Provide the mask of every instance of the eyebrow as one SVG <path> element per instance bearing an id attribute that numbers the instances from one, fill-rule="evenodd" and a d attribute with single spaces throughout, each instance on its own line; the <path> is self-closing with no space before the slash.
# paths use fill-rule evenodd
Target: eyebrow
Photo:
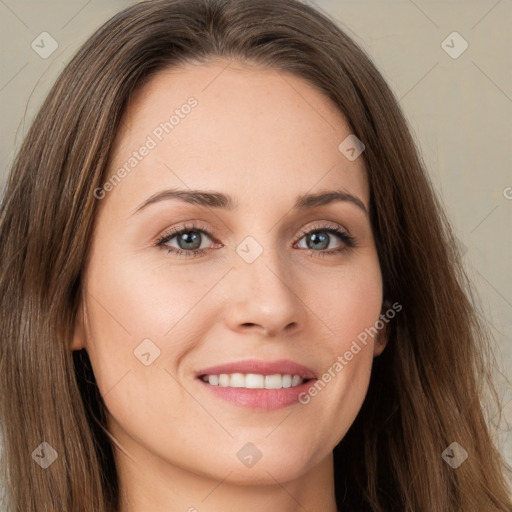
<path id="1" fill-rule="evenodd" d="M 236 210 L 239 204 L 233 197 L 220 192 L 213 191 L 168 189 L 156 193 L 151 196 L 135 209 L 132 215 L 139 212 L 148 206 L 163 201 L 172 200 L 176 199 L 188 203 L 207 207 L 232 211 Z M 302 210 L 330 204 L 336 202 L 348 202 L 354 204 L 368 216 L 367 208 L 359 198 L 348 192 L 343 190 L 335 190 L 331 191 L 324 191 L 314 194 L 305 194 L 297 197 L 294 204 L 293 209 L 298 210 Z"/>

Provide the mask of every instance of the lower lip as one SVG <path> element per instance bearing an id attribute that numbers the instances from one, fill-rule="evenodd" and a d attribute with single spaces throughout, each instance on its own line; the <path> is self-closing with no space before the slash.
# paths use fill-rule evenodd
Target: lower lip
<path id="1" fill-rule="evenodd" d="M 288 388 L 274 389 L 254 389 L 231 387 L 224 387 L 216 385 L 212 385 L 199 378 L 197 380 L 210 391 L 219 397 L 227 401 L 234 403 L 239 406 L 256 409 L 273 410 L 289 406 L 299 401 L 299 395 L 306 392 L 313 386 L 317 379 L 312 379 L 298 386 Z"/>

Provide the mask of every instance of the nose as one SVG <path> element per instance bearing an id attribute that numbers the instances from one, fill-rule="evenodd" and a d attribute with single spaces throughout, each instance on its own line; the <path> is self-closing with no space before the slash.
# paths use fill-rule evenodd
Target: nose
<path id="1" fill-rule="evenodd" d="M 269 337 L 288 335 L 301 329 L 306 318 L 305 304 L 300 297 L 300 291 L 295 289 L 297 285 L 293 278 L 291 268 L 284 269 L 285 265 L 276 258 L 269 259 L 267 250 L 264 258 L 263 254 L 255 261 L 249 264 L 242 260 L 235 263 L 235 267 L 228 278 L 225 308 L 225 316 L 226 322 L 231 330 L 242 333 L 257 332 L 264 336 Z"/>

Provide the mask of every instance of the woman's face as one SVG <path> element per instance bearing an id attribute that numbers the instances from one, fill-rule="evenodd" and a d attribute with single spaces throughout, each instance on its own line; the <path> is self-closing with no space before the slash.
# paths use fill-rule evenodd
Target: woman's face
<path id="1" fill-rule="evenodd" d="M 328 458 L 357 415 L 367 391 L 373 357 L 382 351 L 386 342 L 382 332 L 366 338 L 366 345 L 356 338 L 378 322 L 383 300 L 381 273 L 368 214 L 369 194 L 362 158 L 347 158 L 338 147 L 352 132 L 331 101 L 305 81 L 290 74 L 218 61 L 204 65 L 189 65 L 159 73 L 133 96 L 120 127 L 109 169 L 110 184 L 95 192 L 100 204 L 84 279 L 85 292 L 72 349 L 86 348 L 110 416 L 110 429 L 126 452 L 139 467 L 178 468 L 222 480 L 230 471 L 230 481 L 285 481 L 302 474 Z M 233 378 L 228 387 L 207 383 L 197 376 L 206 368 L 251 360 L 268 362 L 287 360 L 307 367 L 322 385 L 310 394 L 314 379 L 301 386 L 300 400 L 294 388 L 258 390 L 236 387 L 237 381 L 248 386 L 291 384 L 287 379 L 265 378 L 262 374 L 299 374 L 303 372 L 286 366 L 241 368 L 255 376 Z M 329 201 L 297 199 L 328 192 L 344 193 Z M 216 194 L 177 197 L 163 191 Z"/>

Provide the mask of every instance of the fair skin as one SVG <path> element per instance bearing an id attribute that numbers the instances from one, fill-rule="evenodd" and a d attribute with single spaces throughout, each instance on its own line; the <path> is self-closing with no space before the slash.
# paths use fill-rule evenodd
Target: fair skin
<path id="1" fill-rule="evenodd" d="M 352 201 L 338 201 L 294 211 L 296 196 L 340 189 L 358 198 L 369 210 L 369 190 L 362 157 L 350 162 L 337 147 L 351 133 L 342 115 L 328 99 L 307 82 L 288 73 L 226 61 L 214 61 L 160 72 L 132 97 L 116 138 L 108 178 L 141 146 L 154 129 L 193 95 L 198 104 L 159 142 L 100 202 L 84 280 L 85 291 L 71 349 L 86 349 L 109 414 L 109 427 L 115 440 L 121 491 L 121 512 L 219 512 L 228 510 L 297 512 L 312 511 L 335 512 L 332 451 L 354 421 L 367 392 L 373 358 L 381 353 L 387 341 L 380 332 L 306 405 L 297 403 L 273 411 L 242 407 L 214 396 L 193 376 L 200 368 L 247 359 L 290 359 L 311 368 L 320 378 L 364 329 L 375 324 L 382 309 L 382 278 L 369 216 Z M 208 207 L 174 199 L 155 202 L 134 214 L 135 210 L 154 193 L 171 188 L 217 191 L 230 196 L 239 204 L 236 210 Z M 155 245 L 170 229 L 192 224 L 216 235 L 199 234 L 204 254 L 196 257 L 181 257 L 167 250 L 191 250 L 175 236 L 164 248 Z M 319 253 L 348 246 L 338 235 L 319 230 L 329 241 L 318 248 L 300 233 L 324 226 L 341 228 L 356 239 L 357 247 L 322 257 Z M 147 367 L 133 353 L 143 339 L 150 339 L 160 349 L 160 356 Z M 250 235 L 264 251 L 249 264 L 235 250 Z M 263 454 L 252 468 L 242 464 L 236 453 L 249 441 Z"/>

